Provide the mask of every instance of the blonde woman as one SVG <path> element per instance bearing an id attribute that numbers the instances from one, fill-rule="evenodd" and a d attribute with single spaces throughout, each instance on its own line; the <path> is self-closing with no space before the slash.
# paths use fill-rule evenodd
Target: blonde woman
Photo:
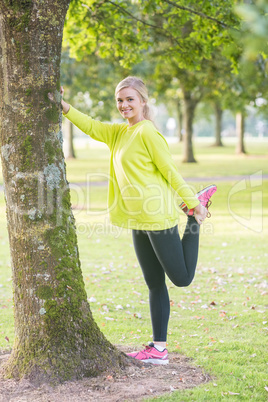
<path id="1" fill-rule="evenodd" d="M 216 190 L 216 186 L 212 185 L 195 194 L 180 175 L 170 153 L 168 145 L 165 139 L 152 122 L 148 105 L 148 94 L 146 86 L 140 78 L 134 77 L 128 77 L 117 85 L 115 92 L 117 108 L 122 117 L 126 119 L 127 123 L 103 123 L 81 113 L 67 103 L 62 98 L 62 106 L 64 115 L 81 130 L 96 140 L 106 143 L 110 149 L 110 175 L 108 200 L 110 220 L 112 224 L 132 230 L 134 247 L 144 278 L 149 290 L 149 298 L 150 310 L 153 333 L 153 341 L 141 351 L 129 353 L 129 356 L 147 363 L 158 364 L 168 364 L 168 354 L 166 346 L 170 306 L 168 291 L 165 282 L 165 274 L 178 287 L 188 286 L 194 278 L 198 256 L 199 240 L 199 228 L 208 213 L 207 209 L 210 198 Z M 179 211 L 176 194 L 184 200 L 180 206 L 188 216 L 187 223 L 184 234 L 181 240 L 178 231 Z M 62 96 L 65 91 L 61 88 Z"/>

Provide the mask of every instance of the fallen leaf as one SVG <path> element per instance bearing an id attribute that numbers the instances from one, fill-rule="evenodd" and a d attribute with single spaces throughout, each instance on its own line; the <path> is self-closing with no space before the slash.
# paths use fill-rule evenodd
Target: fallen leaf
<path id="1" fill-rule="evenodd" d="M 91 303 L 96 302 L 96 299 L 93 297 L 91 297 L 87 300 Z"/>

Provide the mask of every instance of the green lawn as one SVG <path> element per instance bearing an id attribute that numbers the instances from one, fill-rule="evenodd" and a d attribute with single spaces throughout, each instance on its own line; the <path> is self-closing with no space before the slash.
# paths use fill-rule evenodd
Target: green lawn
<path id="1" fill-rule="evenodd" d="M 213 139 L 197 139 L 194 144 L 195 156 L 199 164 L 185 164 L 181 162 L 182 158 L 182 144 L 172 144 L 171 149 L 174 159 L 178 166 L 179 170 L 184 177 L 196 177 L 227 176 L 252 174 L 261 170 L 264 174 L 268 174 L 268 165 L 267 161 L 268 149 L 268 139 L 261 141 L 257 141 L 253 139 L 246 139 L 245 144 L 248 156 L 239 156 L 235 155 L 235 146 L 233 139 L 224 139 L 225 146 L 221 148 L 216 148 L 212 147 Z M 97 149 L 89 146 L 77 151 L 78 159 L 67 161 L 68 171 L 68 178 L 70 182 L 104 181 L 107 180 L 107 175 L 109 167 L 109 149 L 104 145 Z M 0 184 L 2 184 L 1 167 L 0 168 Z"/>
<path id="2" fill-rule="evenodd" d="M 267 142 L 251 144 L 249 157 L 235 157 L 232 144 L 222 149 L 209 147 L 202 143 L 196 145 L 198 164 L 181 164 L 180 145 L 172 146 L 172 152 L 184 177 L 222 176 L 221 180 L 215 182 L 218 187 L 211 209 L 212 217 L 203 223 L 200 244 L 200 252 L 197 273 L 193 283 L 188 288 L 177 288 L 168 281 L 171 303 L 171 317 L 169 327 L 168 348 L 170 352 L 182 353 L 192 358 L 194 364 L 199 365 L 213 377 L 212 381 L 194 389 L 155 399 L 162 401 L 250 401 L 266 401 L 268 381 L 267 365 L 268 299 L 267 264 L 268 250 L 267 246 L 268 230 L 268 180 L 250 180 L 250 176 L 257 172 L 268 173 L 267 154 Z M 103 332 L 112 343 L 138 347 L 151 340 L 151 331 L 147 290 L 135 256 L 129 231 L 110 226 L 105 210 L 107 191 L 106 186 L 92 187 L 88 191 L 85 187 L 72 190 L 73 204 L 79 206 L 74 212 L 76 218 L 80 255 L 86 288 L 94 317 Z M 0 346 L 3 350 L 11 348 L 14 337 L 13 328 L 11 271 L 4 208 L 3 191 L 0 195 L 0 223 L 2 228 L 0 236 Z M 68 181 L 86 181 L 86 175 L 96 172 L 108 173 L 108 152 L 103 148 L 78 151 L 79 159 L 67 162 Z M 197 191 L 208 182 L 190 181 Z M 234 175 L 248 175 L 248 179 L 222 179 Z M 184 230 L 185 218 L 181 213 L 180 231 Z"/>

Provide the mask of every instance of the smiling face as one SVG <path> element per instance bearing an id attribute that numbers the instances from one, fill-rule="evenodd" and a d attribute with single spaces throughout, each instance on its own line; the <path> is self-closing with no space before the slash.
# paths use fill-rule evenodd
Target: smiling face
<path id="1" fill-rule="evenodd" d="M 130 126 L 131 126 L 145 119 L 143 113 L 143 108 L 145 104 L 141 99 L 137 91 L 131 87 L 127 87 L 119 91 L 116 96 L 117 107 L 120 113 L 124 118 L 128 120 Z"/>

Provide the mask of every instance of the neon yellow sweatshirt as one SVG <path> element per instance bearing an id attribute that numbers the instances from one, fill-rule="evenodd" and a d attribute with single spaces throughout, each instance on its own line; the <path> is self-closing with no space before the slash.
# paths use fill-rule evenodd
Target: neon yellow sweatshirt
<path id="1" fill-rule="evenodd" d="M 168 145 L 164 137 L 157 130 L 151 121 L 144 120 L 130 127 L 125 123 L 102 123 L 80 112 L 71 106 L 68 112 L 65 116 L 81 130 L 96 140 L 106 143 L 110 150 L 110 176 L 108 194 L 108 205 L 110 220 L 114 225 L 131 229 L 150 230 L 162 230 L 175 226 L 179 220 L 179 205 L 178 194 L 190 209 L 200 204 L 193 192 L 180 175 L 170 153 Z"/>

